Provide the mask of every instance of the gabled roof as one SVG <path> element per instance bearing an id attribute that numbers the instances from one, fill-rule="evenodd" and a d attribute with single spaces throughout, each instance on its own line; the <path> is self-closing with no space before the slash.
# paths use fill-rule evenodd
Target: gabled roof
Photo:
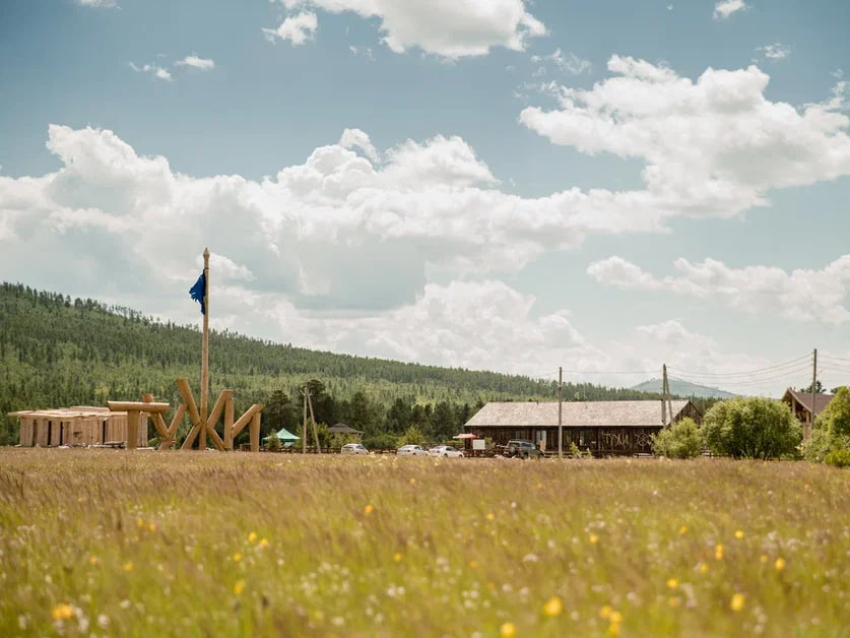
<path id="1" fill-rule="evenodd" d="M 568 427 L 592 427 L 603 426 L 626 427 L 662 427 L 662 406 L 660 400 L 566 402 L 562 403 L 562 425 Z M 558 402 L 492 402 L 487 404 L 466 423 L 465 427 L 496 426 L 527 426 L 558 427 Z M 686 400 L 672 400 L 673 419 L 677 418 L 690 402 Z M 667 414 L 667 424 L 671 422 L 671 415 Z"/>
<path id="2" fill-rule="evenodd" d="M 802 405 L 807 412 L 811 413 L 812 409 L 812 397 L 811 393 L 807 393 L 788 388 L 781 401 L 790 403 L 792 398 Z M 820 415 L 829 404 L 834 396 L 833 394 L 815 394 L 815 416 Z"/>
<path id="3" fill-rule="evenodd" d="M 328 428 L 328 432 L 334 434 L 354 434 L 361 435 L 362 431 L 358 431 L 343 423 L 338 423 Z"/>

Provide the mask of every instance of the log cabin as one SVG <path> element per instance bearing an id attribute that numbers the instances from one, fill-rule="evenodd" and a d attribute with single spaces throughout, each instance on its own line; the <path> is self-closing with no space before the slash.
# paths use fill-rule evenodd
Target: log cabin
<path id="1" fill-rule="evenodd" d="M 811 393 L 803 392 L 788 388 L 783 396 L 781 400 L 788 405 L 792 412 L 804 427 L 810 427 L 815 419 L 823 412 L 832 400 L 833 395 L 819 393 L 815 395 L 815 408 L 813 414 L 812 405 L 812 397 Z"/>
<path id="2" fill-rule="evenodd" d="M 84 446 L 109 443 L 126 443 L 127 435 L 127 412 L 110 412 L 108 408 L 92 406 L 76 406 L 67 408 L 16 411 L 8 415 L 19 419 L 20 447 L 29 447 Z M 144 447 L 148 445 L 148 424 L 146 415 L 141 415 L 139 425 L 137 447 Z"/>
<path id="3" fill-rule="evenodd" d="M 666 422 L 662 421 L 662 402 L 658 400 L 633 401 L 563 402 L 562 407 L 563 449 L 568 453 L 573 442 L 581 451 L 589 451 L 596 456 L 631 455 L 652 452 L 651 437 L 667 426 L 689 416 L 700 424 L 703 416 L 689 400 L 671 400 L 672 414 L 667 414 Z M 558 452 L 558 402 L 492 402 L 487 404 L 464 425 L 464 432 L 473 434 L 480 438 L 489 438 L 497 445 L 504 445 L 510 440 L 531 440 L 547 452 Z"/>

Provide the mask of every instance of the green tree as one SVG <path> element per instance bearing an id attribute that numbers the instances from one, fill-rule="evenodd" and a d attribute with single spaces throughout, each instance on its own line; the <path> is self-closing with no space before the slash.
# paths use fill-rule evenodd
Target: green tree
<path id="1" fill-rule="evenodd" d="M 411 445 L 424 445 L 426 442 L 426 437 L 420 428 L 415 425 L 411 425 L 398 439 L 397 444 L 398 446 Z"/>
<path id="2" fill-rule="evenodd" d="M 730 399 L 716 404 L 706 413 L 702 428 L 708 446 L 714 453 L 739 458 L 771 459 L 794 455 L 802 437 L 802 427 L 785 404 L 779 401 L 763 398 L 750 397 Z"/>
<path id="3" fill-rule="evenodd" d="M 828 405 L 815 421 L 815 429 L 822 429 L 828 432 L 832 437 L 845 436 L 850 436 L 850 388 L 844 387 L 840 387 Z"/>
<path id="4" fill-rule="evenodd" d="M 689 418 L 684 418 L 653 436 L 653 450 L 655 454 L 669 458 L 682 459 L 693 458 L 701 454 L 704 444 L 702 433 L 695 422 Z"/>

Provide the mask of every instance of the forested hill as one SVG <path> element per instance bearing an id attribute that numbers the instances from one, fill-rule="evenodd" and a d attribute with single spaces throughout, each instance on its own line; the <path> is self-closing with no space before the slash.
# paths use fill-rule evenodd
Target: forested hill
<path id="1" fill-rule="evenodd" d="M 128 308 L 106 306 L 94 300 L 72 299 L 61 294 L 38 291 L 21 285 L 3 283 L 0 292 L 0 439 L 3 443 L 16 436 L 5 414 L 12 410 L 77 405 L 104 405 L 107 398 L 136 399 L 144 392 L 153 392 L 158 398 L 177 403 L 176 378 L 185 377 L 197 387 L 200 353 L 200 332 L 194 327 L 160 322 Z M 308 380 L 317 379 L 317 422 L 356 421 L 351 425 L 375 433 L 386 431 L 398 433 L 414 424 L 436 436 L 455 432 L 483 401 L 496 400 L 554 399 L 557 395 L 556 383 L 497 373 L 422 365 L 315 351 L 251 338 L 227 332 L 211 332 L 211 394 L 215 397 L 222 388 L 234 388 L 238 412 L 254 401 L 271 405 L 263 422 L 270 427 L 297 422 L 297 387 Z M 634 391 L 584 384 L 564 384 L 564 398 L 589 400 L 643 398 L 655 396 Z M 448 423 L 433 424 L 438 407 L 445 422 L 452 413 Z M 352 414 L 354 403 L 361 412 Z"/>

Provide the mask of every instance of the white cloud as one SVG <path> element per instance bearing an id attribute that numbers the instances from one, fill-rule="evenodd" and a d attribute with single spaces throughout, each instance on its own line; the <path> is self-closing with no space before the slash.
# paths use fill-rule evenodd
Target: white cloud
<path id="1" fill-rule="evenodd" d="M 545 56 L 534 55 L 530 59 L 532 63 L 545 63 L 550 62 L 555 65 L 558 69 L 565 71 L 573 75 L 579 75 L 592 70 L 592 63 L 588 60 L 582 59 L 574 53 L 570 52 L 564 55 L 559 47 L 552 54 Z"/>
<path id="2" fill-rule="evenodd" d="M 720 0 L 715 4 L 713 17 L 716 19 L 726 19 L 735 13 L 741 11 L 748 9 L 749 7 L 744 0 Z"/>
<path id="3" fill-rule="evenodd" d="M 146 64 L 140 67 L 130 61 L 129 66 L 133 71 L 141 73 L 149 73 L 160 80 L 171 81 L 172 79 L 171 73 L 167 69 L 154 65 Z"/>
<path id="4" fill-rule="evenodd" d="M 119 6 L 116 0 L 76 0 L 79 5 L 83 6 L 99 8 L 115 8 Z"/>
<path id="5" fill-rule="evenodd" d="M 318 8 L 331 13 L 353 12 L 364 18 L 378 18 L 381 22 L 380 30 L 384 34 L 383 41 L 392 51 L 399 53 L 418 47 L 425 52 L 453 59 L 468 56 L 486 55 L 492 47 L 499 46 L 514 50 L 524 50 L 528 38 L 546 35 L 546 27 L 528 11 L 524 0 L 406 0 L 282 0 L 288 9 L 303 7 Z"/>
<path id="6" fill-rule="evenodd" d="M 271 29 L 265 28 L 262 30 L 268 40 L 274 42 L 277 37 L 285 41 L 289 40 L 293 46 L 297 46 L 314 39 L 318 26 L 318 22 L 316 14 L 312 12 L 303 12 L 293 16 L 287 17 L 281 25 L 276 29 Z"/>
<path id="7" fill-rule="evenodd" d="M 371 62 L 375 60 L 372 49 L 369 47 L 359 47 L 354 45 L 350 45 L 349 49 L 353 55 L 357 56 L 361 55 Z"/>
<path id="8" fill-rule="evenodd" d="M 207 59 L 201 58 L 194 54 L 193 54 L 174 62 L 174 66 L 187 66 L 202 70 L 212 70 L 215 66 L 215 62 L 211 59 Z"/>
<path id="9" fill-rule="evenodd" d="M 761 52 L 765 58 L 775 62 L 781 61 L 787 59 L 791 53 L 791 48 L 780 43 L 774 43 L 762 47 L 758 47 L 756 51 Z"/>
<path id="10" fill-rule="evenodd" d="M 693 263 L 682 257 L 674 262 L 675 275 L 657 278 L 634 264 L 617 256 L 592 263 L 587 271 L 596 281 L 627 290 L 662 291 L 709 299 L 718 299 L 733 308 L 750 313 L 777 314 L 792 321 L 819 321 L 834 324 L 842 324 L 850 321 L 850 313 L 846 305 L 850 281 L 850 254 L 840 257 L 820 270 L 796 269 L 789 272 L 777 267 L 759 266 L 732 268 L 717 260 L 707 259 L 700 263 Z"/>
<path id="11" fill-rule="evenodd" d="M 347 149 L 354 148 L 360 148 L 371 162 L 376 163 L 380 162 L 380 157 L 378 151 L 371 142 L 368 135 L 363 131 L 359 129 L 345 129 L 339 141 L 340 146 Z"/>
<path id="12" fill-rule="evenodd" d="M 559 87 L 559 109 L 548 111 L 536 106 L 523 109 L 519 121 L 557 144 L 572 146 L 584 153 L 610 152 L 625 158 L 638 158 L 647 163 L 642 173 L 648 189 L 640 195 L 652 201 L 661 218 L 672 215 L 711 215 L 729 217 L 754 206 L 767 204 L 766 194 L 770 189 L 804 185 L 850 174 L 850 137 L 846 134 L 850 119 L 839 110 L 844 107 L 846 90 L 839 82 L 830 101 L 804 105 L 800 110 L 787 103 L 769 101 L 763 96 L 770 77 L 755 66 L 734 71 L 708 69 L 695 81 L 678 76 L 671 68 L 628 57 L 612 56 L 607 67 L 616 75 L 595 84 L 590 91 Z"/>

